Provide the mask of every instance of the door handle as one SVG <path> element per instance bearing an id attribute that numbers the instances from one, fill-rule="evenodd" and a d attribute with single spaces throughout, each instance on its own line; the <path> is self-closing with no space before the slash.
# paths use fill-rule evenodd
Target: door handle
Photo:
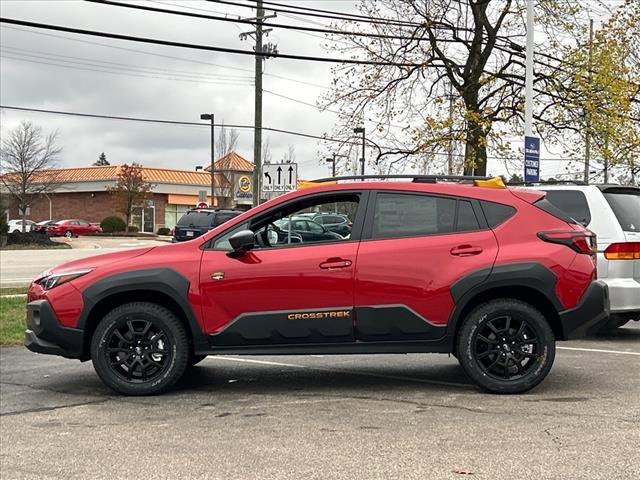
<path id="1" fill-rule="evenodd" d="M 480 247 L 469 245 L 460 245 L 455 247 L 450 250 L 451 255 L 460 256 L 469 256 L 478 255 L 484 250 Z"/>
<path id="2" fill-rule="evenodd" d="M 323 262 L 318 266 L 322 269 L 335 269 L 346 268 L 352 265 L 352 262 L 349 260 L 341 258 L 330 258 Z"/>

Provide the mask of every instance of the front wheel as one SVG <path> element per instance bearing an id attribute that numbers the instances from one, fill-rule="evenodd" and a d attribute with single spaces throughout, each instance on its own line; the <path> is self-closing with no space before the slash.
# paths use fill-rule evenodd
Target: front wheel
<path id="1" fill-rule="evenodd" d="M 545 317 L 531 305 L 515 299 L 497 299 L 478 306 L 465 319 L 460 329 L 457 344 L 457 357 L 465 372 L 483 389 L 491 393 L 514 394 L 526 392 L 540 383 L 548 374 L 553 364 L 555 356 L 555 337 Z"/>
<path id="2" fill-rule="evenodd" d="M 67 230 L 66 232 L 65 230 L 64 237 L 66 237 L 67 239 L 71 239 L 73 237 L 73 233 L 69 230 Z"/>
<path id="3" fill-rule="evenodd" d="M 189 341 L 183 324 L 171 311 L 157 304 L 146 302 L 132 302 L 120 306 L 108 313 L 98 325 L 92 339 L 91 348 L 92 362 L 97 373 L 104 383 L 116 392 L 127 395 L 151 395 L 160 393 L 170 388 L 181 378 L 187 367 L 190 355 Z"/>

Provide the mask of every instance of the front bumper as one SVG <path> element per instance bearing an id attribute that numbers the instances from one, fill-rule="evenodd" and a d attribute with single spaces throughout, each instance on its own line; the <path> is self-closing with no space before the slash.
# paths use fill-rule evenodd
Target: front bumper
<path id="1" fill-rule="evenodd" d="M 588 334 L 597 332 L 608 320 L 610 312 L 609 290 L 607 285 L 603 280 L 598 280 L 591 283 L 586 290 L 577 306 L 571 309 L 563 311 L 559 313 L 562 330 L 562 339 L 566 340 L 583 337 Z"/>
<path id="2" fill-rule="evenodd" d="M 68 358 L 83 359 L 84 331 L 61 326 L 53 310 L 47 300 L 36 300 L 27 304 L 27 327 L 24 344 L 30 350 L 37 353 L 57 355 Z"/>

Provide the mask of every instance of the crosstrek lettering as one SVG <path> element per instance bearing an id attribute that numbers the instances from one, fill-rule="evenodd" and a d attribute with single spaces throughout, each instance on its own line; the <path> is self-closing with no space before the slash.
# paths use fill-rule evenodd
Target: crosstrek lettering
<path id="1" fill-rule="evenodd" d="M 97 374 L 109 388 L 126 395 L 154 395 L 172 388 L 189 368 L 210 355 L 256 355 L 454 353 L 468 377 L 482 389 L 494 393 L 524 393 L 541 383 L 554 363 L 556 342 L 582 336 L 606 322 L 609 311 L 608 286 L 596 278 L 592 247 L 596 243 L 592 233 L 571 218 L 545 207 L 545 193 L 504 188 L 498 181 L 473 183 L 470 179 L 417 176 L 414 181 L 351 181 L 342 177 L 280 196 L 246 212 L 233 211 L 224 222 L 209 221 L 199 237 L 165 246 L 131 250 L 90 257 L 59 265 L 36 277 L 28 290 L 26 347 L 35 352 L 91 361 Z M 189 216 L 219 216 L 227 211 L 208 209 L 189 212 Z M 340 216 L 341 228 L 331 230 L 331 218 Z"/>
<path id="2" fill-rule="evenodd" d="M 350 317 L 352 312 L 345 310 L 339 311 L 320 312 L 302 313 L 292 313 L 287 315 L 287 318 L 291 320 L 310 319 L 333 318 L 337 318 Z"/>

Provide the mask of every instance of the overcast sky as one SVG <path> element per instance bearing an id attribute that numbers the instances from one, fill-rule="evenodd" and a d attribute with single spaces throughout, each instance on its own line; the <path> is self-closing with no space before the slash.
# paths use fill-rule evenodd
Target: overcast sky
<path id="1" fill-rule="evenodd" d="M 1 31 L 2 53 L 0 95 L 2 105 L 7 105 L 122 116 L 132 116 L 197 122 L 202 112 L 215 112 L 216 120 L 231 124 L 252 125 L 254 120 L 253 57 L 151 45 L 3 25 Z M 4 109 L 2 113 L 2 134 L 25 118 L 49 131 L 58 129 L 63 149 L 60 166 L 91 165 L 103 150 L 112 164 L 136 161 L 145 165 L 190 169 L 209 162 L 209 132 L 206 128 L 149 124 L 21 112 Z M 253 40 L 240 41 L 239 34 L 252 26 L 139 11 L 78 1 L 4 1 L 0 3 L 2 17 L 185 42 L 252 50 Z M 271 59 L 266 61 L 264 89 L 313 104 L 330 83 L 330 64 Z M 263 125 L 319 135 L 330 131 L 336 115 L 265 93 L 263 102 Z M 265 131 L 262 137 L 270 139 L 273 161 L 280 160 L 290 144 L 294 144 L 301 177 L 308 178 L 328 173 L 328 164 L 318 165 L 318 141 Z M 265 40 L 278 44 L 279 52 L 312 55 L 328 55 L 321 46 L 324 41 L 321 34 L 308 34 L 275 29 Z M 255 10 L 200 1 L 143 2 L 160 8 L 179 9 L 179 5 L 233 15 L 255 16 Z M 305 6 L 355 12 L 353 1 L 307 0 Z M 249 160 L 253 159 L 253 131 L 241 130 L 237 151 Z M 304 20 L 281 16 L 276 21 L 305 25 Z M 143 52 L 158 54 L 177 58 L 150 55 Z"/>
<path id="2" fill-rule="evenodd" d="M 214 112 L 217 120 L 229 124 L 254 125 L 253 57 L 145 44 L 20 27 L 2 25 L 0 41 L 2 47 L 0 101 L 4 105 L 122 116 L 131 116 L 197 122 L 202 112 Z M 22 112 L 3 109 L 1 116 L 3 134 L 23 120 L 29 120 L 49 131 L 58 130 L 63 151 L 59 166 L 86 166 L 94 162 L 103 150 L 112 164 L 138 162 L 144 165 L 190 169 L 209 162 L 209 132 L 207 128 L 138 123 Z M 80 28 L 192 43 L 252 50 L 253 40 L 241 41 L 238 35 L 252 26 L 128 9 L 76 1 L 26 1 L 0 0 L 1 14 L 5 17 Z M 269 58 L 265 65 L 264 89 L 314 105 L 331 83 L 331 64 Z M 317 135 L 331 132 L 336 115 L 264 92 L 263 125 Z M 269 138 L 274 163 L 281 160 L 290 145 L 294 145 L 301 179 L 323 176 L 329 172 L 329 164 L 319 161 L 321 149 L 317 140 L 264 131 L 263 139 Z M 275 28 L 265 40 L 276 43 L 280 53 L 335 57 L 321 47 L 326 41 L 322 35 Z M 255 16 L 254 10 L 202 1 L 164 0 L 141 2 L 149 6 L 203 13 Z M 346 12 L 357 12 L 352 0 L 296 0 L 300 5 Z M 253 131 L 243 128 L 236 151 L 249 160 L 253 161 Z M 318 27 L 318 20 L 282 14 L 274 22 Z M 545 163 L 545 177 L 565 170 L 563 164 Z M 490 160 L 488 171 L 494 174 L 506 173 L 503 166 Z"/>

